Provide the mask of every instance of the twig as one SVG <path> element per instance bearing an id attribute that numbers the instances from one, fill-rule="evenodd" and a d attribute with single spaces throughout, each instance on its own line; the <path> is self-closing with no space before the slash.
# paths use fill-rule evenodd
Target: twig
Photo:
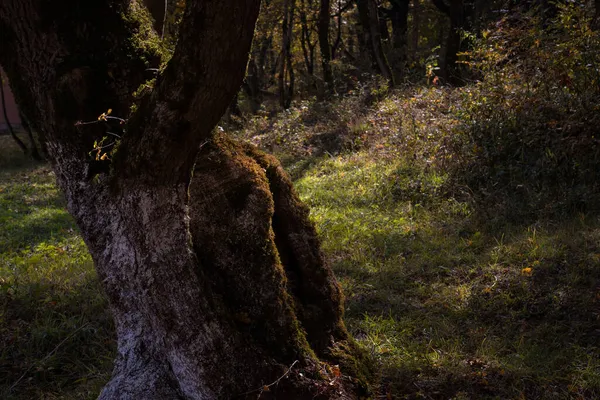
<path id="1" fill-rule="evenodd" d="M 86 323 L 74 331 L 61 341 L 61 342 L 57 344 L 55 348 L 42 359 L 39 363 L 35 363 L 29 367 L 5 393 L 7 396 L 20 382 L 31 370 L 34 366 L 38 366 L 43 365 L 43 363 L 57 351 L 59 347 L 81 330 L 89 325 L 89 323 Z"/>
<path id="2" fill-rule="evenodd" d="M 117 117 L 105 115 L 104 118 L 108 119 L 117 120 L 123 123 L 128 122 L 125 119 Z"/>
<path id="3" fill-rule="evenodd" d="M 75 123 L 75 126 L 86 125 L 96 124 L 105 121 L 98 120 L 96 121 L 90 121 L 86 122 L 78 121 Z"/>
<path id="4" fill-rule="evenodd" d="M 260 398 L 260 397 L 265 390 L 277 384 L 290 373 L 293 368 L 299 361 L 295 360 L 284 374 L 278 378 L 278 379 L 271 383 L 267 385 L 263 385 L 261 388 L 249 391 L 241 394 L 235 397 L 239 397 L 247 395 L 252 393 L 259 392 L 257 399 Z"/>

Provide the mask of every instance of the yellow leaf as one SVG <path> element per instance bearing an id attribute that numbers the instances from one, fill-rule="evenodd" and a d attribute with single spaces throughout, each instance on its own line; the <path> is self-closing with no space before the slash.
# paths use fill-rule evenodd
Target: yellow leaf
<path id="1" fill-rule="evenodd" d="M 106 115 L 110 115 L 112 113 L 112 109 L 108 109 L 108 112 L 107 110 Z"/>
<path id="2" fill-rule="evenodd" d="M 526 276 L 531 276 L 533 272 L 533 269 L 529 267 L 527 267 L 522 269 L 521 273 Z"/>
<path id="3" fill-rule="evenodd" d="M 108 155 L 109 154 L 105 153 L 100 157 L 100 160 L 104 161 L 104 160 L 108 159 Z"/>

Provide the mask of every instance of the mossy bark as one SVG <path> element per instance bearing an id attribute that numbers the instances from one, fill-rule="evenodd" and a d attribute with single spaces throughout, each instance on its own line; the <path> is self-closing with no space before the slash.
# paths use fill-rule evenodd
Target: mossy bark
<path id="1" fill-rule="evenodd" d="M 213 137 L 213 129 L 242 82 L 260 1 L 212 0 L 188 1 L 174 55 L 147 93 L 137 100 L 132 93 L 149 78 L 146 70 L 160 62 L 161 50 L 148 13 L 138 0 L 96 0 L 85 7 L 75 0 L 69 0 L 57 6 L 41 0 L 3 0 L 0 5 L 0 62 L 5 68 L 24 113 L 40 133 L 69 207 L 81 230 L 112 308 L 118 339 L 118 355 L 112 377 L 100 395 L 100 399 L 211 399 L 224 398 L 320 399 L 355 398 L 359 387 L 356 350 L 342 323 L 342 294 L 331 272 L 323 260 L 315 231 L 287 176 L 274 158 L 223 137 Z M 117 128 L 122 136 L 106 161 L 108 167 L 91 173 L 90 155 L 93 143 Z M 88 123 L 110 108 L 116 116 L 128 117 L 126 124 Z"/>

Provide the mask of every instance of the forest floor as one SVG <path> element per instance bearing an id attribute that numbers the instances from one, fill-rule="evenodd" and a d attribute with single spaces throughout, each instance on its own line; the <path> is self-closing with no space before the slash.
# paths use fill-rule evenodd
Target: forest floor
<path id="1" fill-rule="evenodd" d="M 513 220 L 484 213 L 466 195 L 451 195 L 445 188 L 449 176 L 433 166 L 425 145 L 407 146 L 403 139 L 416 132 L 420 123 L 413 112 L 424 110 L 415 99 L 409 120 L 404 99 L 374 95 L 378 98 L 349 104 L 304 103 L 275 117 L 263 115 L 246 122 L 237 135 L 275 153 L 284 162 L 321 235 L 323 249 L 346 294 L 346 323 L 354 336 L 380 366 L 381 373 L 373 384 L 373 399 L 600 399 L 600 220 L 597 214 L 574 213 L 553 218 Z M 110 375 L 115 349 L 113 326 L 91 261 L 47 164 L 25 162 L 6 136 L 0 139 L 0 399 L 93 399 Z M 428 124 L 422 123 L 415 143 L 428 135 Z"/>

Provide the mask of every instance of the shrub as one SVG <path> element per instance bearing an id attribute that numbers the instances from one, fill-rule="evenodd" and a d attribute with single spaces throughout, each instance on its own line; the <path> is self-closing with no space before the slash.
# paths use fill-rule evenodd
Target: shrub
<path id="1" fill-rule="evenodd" d="M 453 140 L 454 151 L 461 156 L 452 173 L 455 183 L 464 183 L 472 189 L 476 199 L 497 212 L 510 213 L 512 217 L 535 216 L 540 214 L 595 209 L 599 204 L 598 168 L 599 152 L 597 129 L 600 123 L 600 34 L 592 29 L 583 8 L 571 1 L 568 5 L 560 5 L 560 11 L 555 19 L 543 23 L 538 17 L 531 15 L 507 16 L 474 40 L 474 48 L 470 51 L 468 64 L 480 79 L 473 84 L 461 89 L 461 101 L 455 105 L 453 112 L 460 123 L 460 137 Z"/>

